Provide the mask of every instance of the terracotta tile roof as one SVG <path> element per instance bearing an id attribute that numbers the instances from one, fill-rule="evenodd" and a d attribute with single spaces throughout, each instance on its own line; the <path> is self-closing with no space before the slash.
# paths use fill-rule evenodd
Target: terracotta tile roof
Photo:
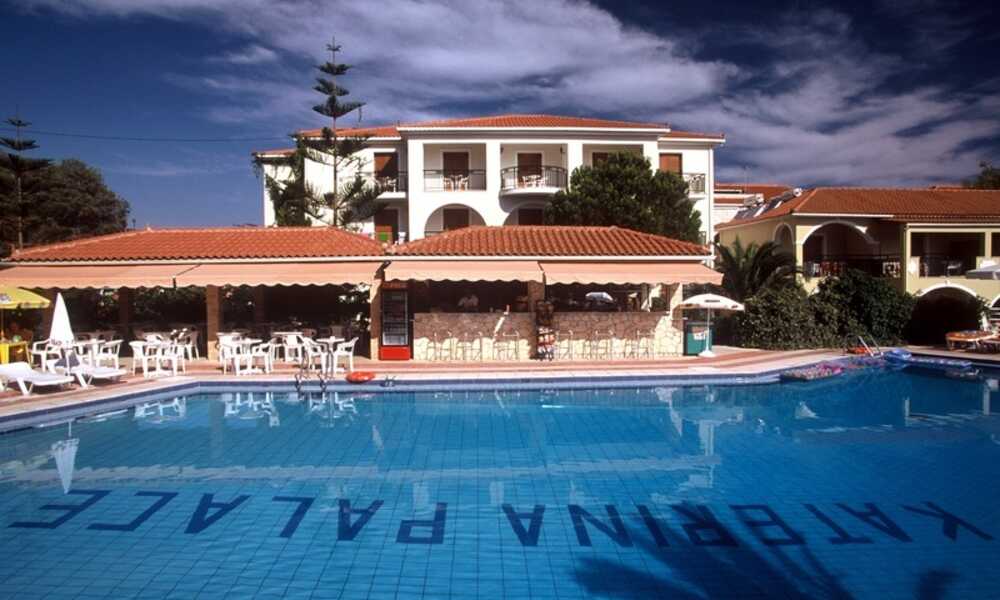
<path id="1" fill-rule="evenodd" d="M 704 256 L 710 253 L 705 246 L 623 228 L 606 227 L 550 226 L 506 226 L 500 227 L 476 226 L 444 232 L 435 236 L 417 240 L 389 249 L 390 254 L 408 256 L 604 256 Z"/>
<path id="2" fill-rule="evenodd" d="M 168 229 L 137 230 L 35 247 L 14 253 L 10 260 L 20 262 L 55 261 L 131 261 L 272 258 L 309 258 L 383 255 L 381 243 L 365 236 L 330 227 L 291 227 L 269 228 L 247 227 L 243 228 Z"/>
<path id="3" fill-rule="evenodd" d="M 413 128 L 580 128 L 659 129 L 665 132 L 669 128 L 665 124 L 554 115 L 532 114 L 510 114 L 504 115 L 434 120 L 393 125 L 340 129 L 338 134 L 347 136 L 400 137 L 400 129 Z M 685 135 L 676 135 L 672 137 L 700 137 L 711 138 L 720 137 L 721 134 L 703 134 L 691 132 L 679 132 Z M 310 129 L 298 131 L 303 135 L 318 136 L 322 129 Z M 663 134 L 671 137 L 670 133 Z"/>
<path id="4" fill-rule="evenodd" d="M 716 133 L 708 132 L 700 132 L 676 130 L 671 130 L 671 131 L 661 136 L 665 138 L 682 138 L 705 139 L 725 139 L 725 134 L 721 132 Z"/>
<path id="5" fill-rule="evenodd" d="M 715 203 L 720 204 L 742 204 L 744 199 L 741 197 L 733 197 L 733 195 L 746 195 L 758 194 L 762 195 L 765 200 L 772 198 L 793 189 L 792 187 L 780 184 L 762 183 L 749 183 L 745 184 L 727 183 L 716 182 L 714 189 L 716 194 L 715 199 Z"/>
<path id="6" fill-rule="evenodd" d="M 251 154 L 259 156 L 286 156 L 290 155 L 294 153 L 296 149 L 294 148 L 279 148 L 281 149 L 260 150 L 254 151 L 253 150 Z"/>
<path id="7" fill-rule="evenodd" d="M 508 114 L 503 115 L 438 120 L 400 125 L 399 128 L 448 128 L 457 127 L 480 128 L 613 128 L 638 129 L 669 129 L 665 124 L 659 123 L 638 122 L 556 115 L 534 114 Z"/>
<path id="8" fill-rule="evenodd" d="M 353 137 L 396 138 L 400 137 L 399 131 L 392 125 L 386 125 L 384 126 L 378 126 L 351 128 L 342 128 L 338 129 L 338 136 Z M 301 130 L 297 133 L 309 137 L 321 136 L 322 128 L 316 128 L 314 129 Z"/>
<path id="9" fill-rule="evenodd" d="M 1000 190 L 988 190 L 904 188 L 815 188 L 803 192 L 801 196 L 781 203 L 754 217 L 740 218 L 718 226 L 723 229 L 780 217 L 795 213 L 815 214 L 882 215 L 893 220 L 909 222 L 943 220 L 950 222 L 980 222 L 991 221 L 1000 223 Z"/>

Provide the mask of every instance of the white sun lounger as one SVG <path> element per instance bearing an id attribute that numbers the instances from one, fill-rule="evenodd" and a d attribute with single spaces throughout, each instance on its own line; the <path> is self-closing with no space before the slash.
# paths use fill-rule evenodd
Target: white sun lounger
<path id="1" fill-rule="evenodd" d="M 127 370 L 108 367 L 85 365 L 80 365 L 70 369 L 69 373 L 75 376 L 83 388 L 89 387 L 95 380 L 100 381 L 117 381 L 127 374 Z"/>
<path id="2" fill-rule="evenodd" d="M 73 383 L 74 379 L 67 375 L 59 375 L 37 371 L 31 368 L 30 364 L 23 362 L 16 362 L 0 366 L 0 381 L 6 382 L 15 381 L 24 397 L 30 395 L 35 387 L 57 387 Z M 4 385 L 0 384 L 0 389 L 5 389 Z"/>

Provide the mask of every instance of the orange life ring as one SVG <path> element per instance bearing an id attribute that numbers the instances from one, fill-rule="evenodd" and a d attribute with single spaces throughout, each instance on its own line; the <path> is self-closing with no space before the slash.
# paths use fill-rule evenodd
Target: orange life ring
<path id="1" fill-rule="evenodd" d="M 848 352 L 855 355 L 864 355 L 869 353 L 868 349 L 863 346 L 858 346 L 849 349 Z"/>
<path id="2" fill-rule="evenodd" d="M 376 375 L 372 372 L 366 371 L 356 371 L 349 373 L 346 377 L 346 381 L 353 383 L 365 383 L 370 381 L 374 379 Z"/>

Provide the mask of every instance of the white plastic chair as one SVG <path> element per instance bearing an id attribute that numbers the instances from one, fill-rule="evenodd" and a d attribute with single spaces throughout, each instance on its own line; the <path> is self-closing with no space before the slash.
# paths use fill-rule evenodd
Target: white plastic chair
<path id="1" fill-rule="evenodd" d="M 149 366 L 154 363 L 153 358 L 147 351 L 147 344 L 139 341 L 134 341 L 129 343 L 131 348 L 133 357 L 132 362 L 132 373 L 137 374 L 141 364 L 143 376 L 149 378 Z"/>
<path id="2" fill-rule="evenodd" d="M 327 372 L 327 363 L 329 356 L 327 349 L 322 345 L 308 338 L 302 338 L 301 357 L 301 363 L 311 370 L 316 366 L 315 363 L 318 359 L 320 370 L 323 373 Z"/>
<path id="3" fill-rule="evenodd" d="M 61 355 L 58 347 L 51 343 L 49 339 L 34 342 L 31 347 L 31 353 L 32 359 L 38 358 L 39 363 L 39 367 L 44 370 L 48 369 L 48 365 L 52 359 L 58 359 Z"/>
<path id="4" fill-rule="evenodd" d="M 115 340 L 113 341 L 107 341 L 103 342 L 99 345 L 97 354 L 95 357 L 95 366 L 102 366 L 107 363 L 116 369 L 120 369 L 120 353 L 122 340 Z"/>
<path id="5" fill-rule="evenodd" d="M 198 348 L 198 334 L 197 330 L 188 330 L 184 329 L 177 339 L 179 344 L 182 347 L 186 354 L 187 360 L 194 360 L 201 357 Z"/>
<path id="6" fill-rule="evenodd" d="M 332 356 L 332 364 L 333 374 L 335 377 L 339 371 L 339 359 L 345 359 L 347 363 L 347 368 L 346 372 L 350 373 L 354 371 L 354 365 L 353 361 L 355 346 L 359 338 L 355 337 L 349 341 L 338 344 Z"/>
<path id="7" fill-rule="evenodd" d="M 301 337 L 294 334 L 283 335 L 282 346 L 283 357 L 285 361 L 298 363 L 302 361 L 303 351 L 304 345 Z"/>
<path id="8" fill-rule="evenodd" d="M 269 343 L 260 344 L 252 348 L 248 355 L 248 366 L 251 371 L 255 368 L 258 361 L 260 361 L 263 373 L 271 373 L 273 370 L 275 347 L 270 341 Z"/>

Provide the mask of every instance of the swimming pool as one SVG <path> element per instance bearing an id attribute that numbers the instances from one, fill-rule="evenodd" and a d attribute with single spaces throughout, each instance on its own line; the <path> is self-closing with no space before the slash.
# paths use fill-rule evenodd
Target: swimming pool
<path id="1" fill-rule="evenodd" d="M 347 394 L 235 389 L 146 402 L 131 410 L 0 434 L 0 596 L 21 598 L 178 597 L 395 598 L 628 598 L 768 596 L 923 598 L 1000 596 L 1000 421 L 990 407 L 999 406 L 995 380 L 959 381 L 931 373 L 862 371 L 813 383 L 596 389 Z"/>

